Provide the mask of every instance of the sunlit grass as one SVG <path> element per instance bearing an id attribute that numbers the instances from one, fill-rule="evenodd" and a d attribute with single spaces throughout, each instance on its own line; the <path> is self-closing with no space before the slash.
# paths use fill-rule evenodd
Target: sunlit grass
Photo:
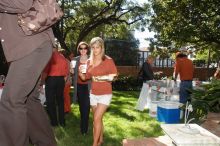
<path id="1" fill-rule="evenodd" d="M 138 98 L 139 92 L 123 91 L 121 92 L 114 92 L 112 102 L 107 112 L 104 117 L 104 128 L 105 126 L 104 135 L 104 146 L 121 146 L 123 138 L 131 138 L 152 137 L 163 135 L 159 124 L 156 119 L 149 117 L 148 112 L 146 110 L 142 112 L 135 110 L 135 106 Z M 78 105 L 72 105 L 72 113 L 66 115 L 66 128 L 59 127 L 55 128 L 55 133 L 58 144 L 58 146 L 92 146 L 92 112 L 90 115 L 90 122 L 89 131 L 88 135 L 84 136 L 80 135 L 79 122 L 79 114 Z"/>

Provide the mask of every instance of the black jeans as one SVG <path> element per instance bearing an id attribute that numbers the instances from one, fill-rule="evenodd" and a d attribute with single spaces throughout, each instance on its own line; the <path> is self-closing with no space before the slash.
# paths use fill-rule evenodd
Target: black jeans
<path id="1" fill-rule="evenodd" d="M 51 125 L 53 126 L 57 126 L 58 125 L 58 121 L 59 118 L 59 123 L 62 127 L 63 126 L 65 125 L 64 110 L 64 88 L 65 84 L 64 77 L 62 76 L 48 76 L 46 80 L 46 84 L 45 88 L 46 98 L 47 111 L 51 121 Z M 58 107 L 58 119 L 57 118 L 57 108 L 55 107 Z"/>
<path id="2" fill-rule="evenodd" d="M 89 117 L 90 109 L 90 101 L 89 97 L 88 84 L 77 84 L 77 94 L 79 106 L 81 120 L 80 121 L 80 125 L 81 133 L 84 134 L 88 132 Z"/>

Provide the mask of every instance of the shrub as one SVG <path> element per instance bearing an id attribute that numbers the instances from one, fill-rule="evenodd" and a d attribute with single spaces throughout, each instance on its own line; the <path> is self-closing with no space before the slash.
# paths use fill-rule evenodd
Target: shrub
<path id="1" fill-rule="evenodd" d="M 212 80 L 209 84 L 205 84 L 200 86 L 203 88 L 199 89 L 192 90 L 192 94 L 191 95 L 192 99 L 192 103 L 194 110 L 192 114 L 197 120 L 201 120 L 207 115 L 209 111 L 211 112 L 215 112 L 219 113 L 220 111 L 220 80 Z"/>
<path id="2" fill-rule="evenodd" d="M 112 83 L 113 89 L 113 90 L 118 91 L 139 91 L 142 85 L 142 82 L 138 80 L 136 80 L 138 79 L 132 76 L 119 75 L 116 80 Z"/>

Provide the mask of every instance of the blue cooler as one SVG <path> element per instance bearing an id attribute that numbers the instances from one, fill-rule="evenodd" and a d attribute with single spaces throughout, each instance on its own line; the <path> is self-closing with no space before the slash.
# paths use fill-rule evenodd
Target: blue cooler
<path id="1" fill-rule="evenodd" d="M 179 105 L 181 105 L 177 102 L 165 101 L 161 101 L 163 102 L 158 103 L 157 110 L 157 117 L 158 121 L 163 122 L 170 124 L 175 123 L 179 123 L 180 119 L 180 112 Z"/>

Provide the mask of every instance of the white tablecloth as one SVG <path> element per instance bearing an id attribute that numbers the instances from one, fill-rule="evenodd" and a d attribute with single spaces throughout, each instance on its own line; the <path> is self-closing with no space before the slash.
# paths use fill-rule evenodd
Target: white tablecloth
<path id="1" fill-rule="evenodd" d="M 149 81 L 143 84 L 136 107 L 135 108 L 140 111 L 143 111 L 146 107 L 148 110 L 151 106 L 151 102 L 153 99 L 153 101 L 157 100 L 157 101 L 162 99 L 163 100 L 179 101 L 179 86 L 178 88 L 179 82 L 176 84 L 175 85 L 174 81 L 170 80 L 163 80 L 165 81 L 159 80 L 161 81 Z"/>
<path id="2" fill-rule="evenodd" d="M 150 99 L 148 95 L 149 91 L 149 89 L 150 89 L 148 84 L 147 83 L 143 83 L 141 91 L 139 97 L 136 107 L 136 109 L 142 111 L 146 108 L 149 108 Z"/>

